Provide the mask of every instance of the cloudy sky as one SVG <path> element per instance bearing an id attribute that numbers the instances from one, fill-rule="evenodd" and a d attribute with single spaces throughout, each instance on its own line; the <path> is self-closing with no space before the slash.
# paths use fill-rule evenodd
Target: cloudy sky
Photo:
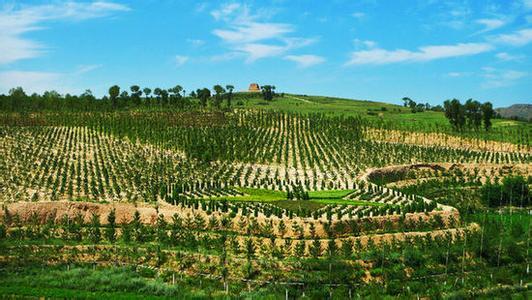
<path id="1" fill-rule="evenodd" d="M 49 90 L 79 94 L 88 88 L 98 95 L 106 93 L 108 86 L 115 84 L 125 87 L 135 84 L 142 86 L 168 88 L 179 84 L 190 90 L 216 84 L 232 84 L 244 90 L 250 82 L 275 84 L 280 91 L 305 94 L 337 96 L 399 103 L 404 95 L 419 101 L 437 104 L 448 98 L 473 98 L 500 106 L 516 103 L 532 103 L 532 0 L 467 1 L 463 0 L 398 0 L 394 1 L 364 0 L 341 0 L 319 1 L 308 0 L 234 1 L 151 0 L 135 1 L 24 1 L 0 0 L 0 93 L 7 93 L 11 87 L 21 86 L 31 93 Z"/>

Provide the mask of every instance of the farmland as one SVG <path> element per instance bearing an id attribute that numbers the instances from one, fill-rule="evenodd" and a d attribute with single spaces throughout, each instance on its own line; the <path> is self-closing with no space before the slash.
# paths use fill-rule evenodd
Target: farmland
<path id="1" fill-rule="evenodd" d="M 285 298 L 360 298 L 405 297 L 457 298 L 496 297 L 509 294 L 524 298 L 530 295 L 529 251 L 530 245 L 531 168 L 530 123 L 495 119 L 490 131 L 466 130 L 457 132 L 450 127 L 442 112 L 430 111 L 413 113 L 403 107 L 386 103 L 286 94 L 267 101 L 259 95 L 236 94 L 232 106 L 222 110 L 213 105 L 203 108 L 199 98 L 187 97 L 178 105 L 145 105 L 110 108 L 97 102 L 83 109 L 5 109 L 0 114 L 0 275 L 2 296 L 109 298 Z M 501 204 L 494 207 L 492 197 L 496 190 Z"/>

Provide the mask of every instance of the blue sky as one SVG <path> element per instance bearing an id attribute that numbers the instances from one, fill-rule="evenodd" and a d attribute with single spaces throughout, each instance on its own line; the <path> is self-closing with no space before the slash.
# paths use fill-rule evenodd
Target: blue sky
<path id="1" fill-rule="evenodd" d="M 408 96 L 417 101 L 437 104 L 448 98 L 473 98 L 503 106 L 515 103 L 532 103 L 532 0 L 499 1 L 429 0 L 363 1 L 334 0 L 328 1 L 279 0 L 265 1 L 193 1 L 189 0 L 99 1 L 22 1 L 0 0 L 0 93 L 6 93 L 11 87 L 22 86 L 29 92 L 52 90 L 78 94 L 89 88 L 97 95 L 103 95 L 110 85 L 170 88 L 179 84 L 190 90 L 216 84 L 234 84 L 238 90 L 246 89 L 250 82 L 276 85 L 279 91 L 305 94 L 337 96 L 400 103 L 403 96 Z"/>

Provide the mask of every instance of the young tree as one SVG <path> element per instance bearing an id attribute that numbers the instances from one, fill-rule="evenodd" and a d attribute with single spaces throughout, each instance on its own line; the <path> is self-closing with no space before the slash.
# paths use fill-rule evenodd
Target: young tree
<path id="1" fill-rule="evenodd" d="M 132 235 L 135 241 L 139 242 L 143 242 L 144 240 L 143 231 L 143 225 L 141 221 L 140 213 L 137 209 L 134 214 L 133 220 L 132 220 L 130 224 L 132 231 Z"/>
<path id="2" fill-rule="evenodd" d="M 4 239 L 7 235 L 7 230 L 5 225 L 4 224 L 0 224 L 0 240 Z"/>
<path id="3" fill-rule="evenodd" d="M 93 213 L 92 212 L 90 225 L 88 229 L 88 236 L 90 240 L 94 243 L 98 243 L 101 239 L 100 224 L 99 214 Z"/>
<path id="4" fill-rule="evenodd" d="M 164 218 L 163 214 L 159 214 L 156 225 L 157 237 L 157 241 L 161 243 L 166 244 L 168 241 L 167 228 L 167 223 Z"/>
<path id="5" fill-rule="evenodd" d="M 116 213 L 114 208 L 113 208 L 107 217 L 107 221 L 108 223 L 107 227 L 105 231 L 105 236 L 108 241 L 112 243 L 115 242 L 116 238 Z"/>

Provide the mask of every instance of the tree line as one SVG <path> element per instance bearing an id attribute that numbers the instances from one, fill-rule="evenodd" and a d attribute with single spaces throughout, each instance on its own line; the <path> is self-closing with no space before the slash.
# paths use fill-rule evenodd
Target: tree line
<path id="1" fill-rule="evenodd" d="M 163 89 L 158 87 L 153 89 L 148 87 L 142 88 L 138 85 L 132 85 L 126 90 L 117 85 L 111 86 L 108 90 L 108 94 L 100 98 L 95 97 L 90 89 L 79 95 L 61 94 L 55 91 L 45 91 L 42 95 L 35 93 L 29 95 L 20 87 L 12 88 L 7 95 L 0 95 L 0 111 L 30 111 L 53 110 L 80 111 L 91 111 L 125 109 L 139 107 L 154 107 L 183 109 L 183 108 L 199 106 L 203 108 L 211 107 L 216 109 L 229 108 L 233 106 L 232 102 L 235 97 L 234 86 L 230 84 L 223 86 L 218 84 L 213 86 L 212 90 L 208 88 L 200 88 L 192 91 L 187 95 L 186 91 L 180 84 L 171 88 Z M 276 95 L 274 85 L 263 85 L 260 96 L 265 100 L 271 101 Z"/>

